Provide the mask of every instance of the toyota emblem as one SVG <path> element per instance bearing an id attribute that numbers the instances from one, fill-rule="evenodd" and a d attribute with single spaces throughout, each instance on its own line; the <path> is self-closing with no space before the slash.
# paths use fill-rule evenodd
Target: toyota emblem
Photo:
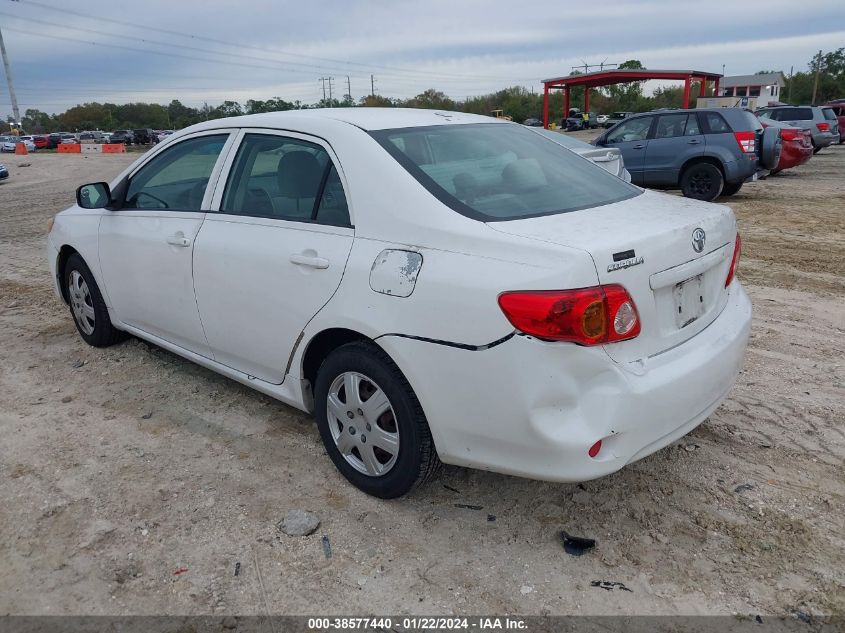
<path id="1" fill-rule="evenodd" d="M 692 245 L 695 252 L 699 253 L 703 251 L 705 244 L 706 239 L 706 235 L 704 230 L 700 228 L 696 228 L 692 234 Z"/>

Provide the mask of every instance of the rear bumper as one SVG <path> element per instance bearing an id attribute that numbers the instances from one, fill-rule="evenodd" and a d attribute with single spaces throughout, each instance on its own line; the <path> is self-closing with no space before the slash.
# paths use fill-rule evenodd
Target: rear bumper
<path id="1" fill-rule="evenodd" d="M 812 157 L 813 153 L 812 147 L 804 147 L 803 145 L 792 143 L 783 143 L 781 156 L 777 167 L 778 171 L 795 167 L 805 163 Z"/>
<path id="2" fill-rule="evenodd" d="M 514 336 L 505 342 L 482 351 L 472 351 L 392 336 L 377 339 L 408 377 L 426 413 L 440 457 L 444 462 L 521 476 L 556 481 L 582 481 L 609 474 L 675 441 L 704 421 L 729 393 L 743 361 L 751 320 L 751 303 L 739 283 L 733 282 L 726 308 L 710 326 L 685 343 L 634 365 L 616 364 L 602 349 L 539 341 L 526 336 Z M 589 458 L 587 450 L 600 438 L 604 443 L 597 457 Z"/>
<path id="3" fill-rule="evenodd" d="M 827 147 L 834 143 L 838 143 L 839 139 L 839 133 L 835 134 L 831 132 L 821 132 L 812 135 L 814 147 Z"/>
<path id="4" fill-rule="evenodd" d="M 756 155 L 744 156 L 738 160 L 723 163 L 725 174 L 725 183 L 734 183 L 745 182 L 752 178 L 758 173 L 759 167 L 759 162 Z"/>

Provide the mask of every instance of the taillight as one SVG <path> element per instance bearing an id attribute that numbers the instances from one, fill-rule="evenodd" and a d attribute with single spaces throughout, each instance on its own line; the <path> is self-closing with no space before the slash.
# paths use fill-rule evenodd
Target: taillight
<path id="1" fill-rule="evenodd" d="M 820 132 L 826 132 L 830 131 L 830 124 L 828 123 L 817 123 L 816 126 Z"/>
<path id="2" fill-rule="evenodd" d="M 748 131 L 746 132 L 735 132 L 734 135 L 741 149 L 744 153 L 754 153 L 756 150 L 756 133 L 753 131 Z"/>
<path id="3" fill-rule="evenodd" d="M 782 140 L 787 141 L 802 140 L 804 135 L 803 130 L 782 129 L 781 136 Z"/>
<path id="4" fill-rule="evenodd" d="M 739 233 L 737 233 L 734 251 L 727 277 L 725 283 L 725 287 L 728 287 L 732 281 L 736 273 L 741 253 L 741 239 Z"/>
<path id="5" fill-rule="evenodd" d="M 595 345 L 635 338 L 640 332 L 640 322 L 634 300 L 623 286 L 614 284 L 571 290 L 539 291 L 513 291 L 502 293 L 498 299 L 499 306 L 512 325 L 520 331 L 544 340 L 567 341 L 583 345 Z"/>

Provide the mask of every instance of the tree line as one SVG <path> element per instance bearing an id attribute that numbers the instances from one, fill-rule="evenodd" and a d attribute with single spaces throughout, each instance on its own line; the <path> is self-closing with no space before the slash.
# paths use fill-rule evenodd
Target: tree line
<path id="1" fill-rule="evenodd" d="M 376 95 L 365 96 L 356 102 L 347 94 L 341 99 L 323 99 L 312 105 L 277 97 L 265 100 L 248 100 L 244 103 L 228 100 L 216 106 L 189 107 L 174 99 L 167 105 L 152 103 L 135 103 L 119 104 L 94 102 L 77 105 L 60 114 L 51 114 L 35 109 L 27 109 L 22 121 L 25 132 L 35 134 L 59 131 L 103 130 L 147 128 L 160 129 L 179 129 L 202 121 L 245 114 L 323 107 L 404 107 L 441 109 L 488 115 L 494 110 L 502 110 L 515 121 L 522 122 L 528 118 L 542 118 L 543 94 L 520 86 L 514 86 L 484 95 L 456 101 L 433 87 L 409 99 L 394 99 Z M 802 104 L 811 103 L 815 92 L 815 104 L 836 98 L 845 98 L 845 47 L 826 53 L 820 52 L 810 61 L 808 70 L 787 75 L 787 84 L 781 94 L 790 103 Z M 643 81 L 592 90 L 590 100 L 593 112 L 632 111 L 636 112 L 682 106 L 683 87 L 660 87 L 651 95 L 643 95 Z M 560 90 L 550 93 L 550 121 L 563 117 L 563 96 Z M 571 107 L 579 107 L 583 102 L 583 88 L 572 88 Z M 644 68 L 638 60 L 627 60 L 619 68 Z M 5 128 L 9 130 L 10 115 Z"/>

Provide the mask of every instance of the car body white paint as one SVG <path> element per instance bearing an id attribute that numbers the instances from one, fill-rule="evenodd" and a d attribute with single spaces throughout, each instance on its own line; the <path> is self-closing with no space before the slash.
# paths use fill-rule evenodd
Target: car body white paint
<path id="1" fill-rule="evenodd" d="M 87 210 L 74 206 L 58 215 L 48 239 L 48 260 L 55 279 L 61 247 L 72 247 L 85 259 L 100 287 L 114 325 L 303 410 L 313 410 L 311 388 L 302 369 L 308 344 L 324 331 L 341 327 L 369 338 L 386 351 L 408 379 L 425 412 L 439 456 L 444 462 L 548 480 L 577 481 L 605 475 L 674 441 L 703 421 L 727 395 L 741 366 L 750 327 L 751 305 L 737 279 L 724 288 L 736 233 L 736 222 L 729 208 L 651 192 L 599 208 L 514 221 L 484 223 L 456 213 L 426 190 L 368 134 L 368 130 L 477 123 L 512 124 L 466 114 L 396 109 L 354 108 L 274 113 L 209 121 L 170 135 L 113 181 L 113 188 L 155 156 L 190 136 L 222 132 L 230 135 L 205 192 L 201 212 L 177 215 L 166 211 Z M 321 226 L 277 219 L 227 216 L 219 212 L 224 185 L 244 130 L 259 130 L 306 139 L 327 149 L 341 179 L 354 228 Z M 642 332 L 636 339 L 597 347 L 543 341 L 516 332 L 496 303 L 501 291 L 579 288 L 617 282 L 630 290 L 641 316 Z M 703 308 L 698 320 L 680 329 L 675 322 L 672 289 L 687 277 L 700 276 Z M 614 253 L 633 248 L 642 262 L 614 269 Z M 707 231 L 707 249 L 694 253 L 690 233 L 700 227 Z M 421 263 L 411 276 L 398 270 L 410 255 Z M 324 267 L 301 267 L 294 260 L 300 256 L 327 262 Z M 605 446 L 595 459 L 586 452 L 600 438 Z M 188 249 L 167 242 L 180 234 L 192 243 Z"/>

